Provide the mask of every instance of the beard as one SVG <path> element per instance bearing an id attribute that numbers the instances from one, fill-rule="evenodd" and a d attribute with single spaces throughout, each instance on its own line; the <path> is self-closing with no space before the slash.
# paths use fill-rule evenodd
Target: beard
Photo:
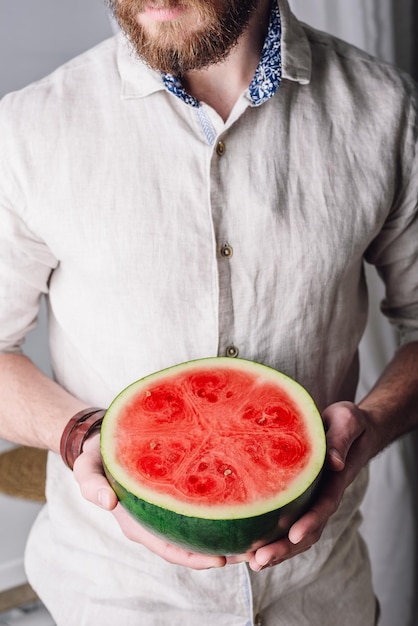
<path id="1" fill-rule="evenodd" d="M 155 23 L 152 29 L 144 27 L 137 18 L 147 5 L 152 5 L 151 0 L 109 0 L 111 11 L 139 57 L 155 70 L 166 72 L 179 76 L 188 71 L 202 69 L 220 62 L 226 58 L 247 27 L 251 17 L 258 5 L 259 0 L 160 0 L 157 7 L 174 8 L 184 5 L 194 16 L 192 27 L 190 21 L 182 20 L 182 16 L 177 20 Z"/>

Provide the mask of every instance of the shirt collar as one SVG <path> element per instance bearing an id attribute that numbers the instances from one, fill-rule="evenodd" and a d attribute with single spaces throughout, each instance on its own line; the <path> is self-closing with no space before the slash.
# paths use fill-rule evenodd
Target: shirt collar
<path id="1" fill-rule="evenodd" d="M 278 0 L 281 18 L 282 28 L 281 49 L 282 47 L 282 78 L 302 84 L 309 84 L 311 79 L 312 65 L 312 57 L 310 44 L 304 27 L 302 24 L 291 11 L 287 0 Z"/>
<path id="2" fill-rule="evenodd" d="M 282 79 L 286 79 L 303 84 L 309 83 L 311 75 L 311 53 L 309 43 L 304 28 L 291 11 L 287 0 L 279 0 L 273 6 L 269 29 L 258 68 L 248 91 L 251 102 L 256 106 L 272 96 L 277 90 Z M 118 65 L 122 83 L 122 98 L 129 98 L 145 97 L 159 91 L 166 89 L 173 91 L 181 89 L 186 98 L 187 104 L 194 106 L 199 106 L 198 101 L 184 91 L 180 82 L 177 78 L 167 74 L 162 77 L 160 73 L 150 68 L 143 62 L 137 58 L 129 43 L 123 35 L 118 33 Z"/>
<path id="3" fill-rule="evenodd" d="M 249 99 L 254 106 L 260 105 L 275 94 L 280 85 L 282 73 L 281 48 L 281 24 L 280 13 L 278 5 L 275 2 L 272 7 L 268 31 L 259 64 L 248 90 Z M 195 107 L 199 107 L 201 102 L 186 92 L 180 80 L 171 74 L 167 73 L 162 73 L 162 80 L 167 90 L 172 93 L 185 103 Z"/>
<path id="4" fill-rule="evenodd" d="M 281 28 L 282 30 L 279 6 L 273 2 L 268 31 L 262 52 L 259 64 L 248 90 L 250 99 L 254 106 L 258 106 L 273 96 L 280 86 L 282 77 Z"/>

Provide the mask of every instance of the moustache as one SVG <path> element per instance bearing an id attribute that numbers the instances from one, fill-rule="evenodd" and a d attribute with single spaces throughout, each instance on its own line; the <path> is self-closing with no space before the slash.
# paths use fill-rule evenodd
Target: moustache
<path id="1" fill-rule="evenodd" d="M 167 9 L 173 9 L 181 7 L 187 7 L 202 6 L 202 0 L 111 0 L 111 3 L 114 9 L 118 10 L 118 8 L 122 9 L 129 7 L 129 11 L 143 12 L 148 7 Z"/>
<path id="2" fill-rule="evenodd" d="M 143 13 L 149 7 L 159 9 L 176 9 L 181 8 L 186 9 L 194 9 L 199 15 L 213 18 L 216 13 L 215 6 L 216 0 L 108 0 L 111 11 L 117 21 L 121 19 L 133 19 L 139 13 Z"/>

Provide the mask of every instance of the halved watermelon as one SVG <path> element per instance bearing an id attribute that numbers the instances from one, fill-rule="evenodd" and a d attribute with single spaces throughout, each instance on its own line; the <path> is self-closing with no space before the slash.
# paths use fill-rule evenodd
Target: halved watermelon
<path id="1" fill-rule="evenodd" d="M 101 430 L 101 450 L 106 474 L 122 505 L 142 524 L 169 541 L 193 551 L 220 555 L 240 554 L 270 542 L 284 535 L 310 503 L 318 483 L 325 456 L 325 435 L 321 417 L 310 395 L 295 381 L 271 368 L 247 360 L 216 357 L 184 363 L 143 378 L 121 392 L 107 410 Z"/>

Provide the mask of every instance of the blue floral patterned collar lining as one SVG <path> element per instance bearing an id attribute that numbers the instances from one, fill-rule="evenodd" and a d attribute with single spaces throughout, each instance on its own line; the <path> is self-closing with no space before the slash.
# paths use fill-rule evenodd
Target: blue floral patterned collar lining
<path id="1" fill-rule="evenodd" d="M 274 95 L 280 86 L 282 75 L 281 42 L 281 21 L 278 3 L 273 0 L 269 28 L 262 52 L 261 59 L 252 81 L 249 87 L 249 96 L 253 106 L 259 106 Z M 179 78 L 169 73 L 162 73 L 162 78 L 166 89 L 175 95 L 187 104 L 197 108 L 202 105 L 197 99 L 186 92 Z"/>

